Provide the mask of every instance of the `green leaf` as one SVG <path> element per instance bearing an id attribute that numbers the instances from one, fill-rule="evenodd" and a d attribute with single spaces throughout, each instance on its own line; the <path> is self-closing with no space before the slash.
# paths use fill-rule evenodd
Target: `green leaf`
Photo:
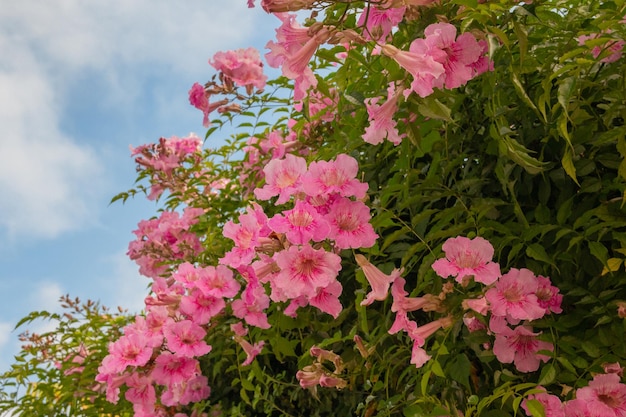
<path id="1" fill-rule="evenodd" d="M 607 266 L 608 256 L 608 250 L 605 245 L 599 242 L 592 241 L 588 241 L 588 244 L 591 254 L 599 260 L 603 265 L 603 266 Z"/>
<path id="2" fill-rule="evenodd" d="M 555 264 L 551 257 L 549 257 L 544 248 L 544 247 L 537 243 L 532 243 L 534 244 L 529 245 L 526 251 L 527 256 L 532 258 L 549 264 L 554 266 Z"/>
<path id="3" fill-rule="evenodd" d="M 545 417 L 545 410 L 543 404 L 539 401 L 535 399 L 528 399 L 525 404 L 532 417 Z"/>
<path id="4" fill-rule="evenodd" d="M 451 114 L 451 110 L 437 99 L 432 97 L 428 97 L 424 99 L 418 105 L 418 110 L 423 116 L 439 120 L 444 120 L 452 123 Z"/>
<path id="5" fill-rule="evenodd" d="M 554 382 L 556 378 L 558 371 L 555 365 L 551 363 L 549 363 L 542 367 L 538 383 L 539 385 L 544 386 L 548 385 Z"/>

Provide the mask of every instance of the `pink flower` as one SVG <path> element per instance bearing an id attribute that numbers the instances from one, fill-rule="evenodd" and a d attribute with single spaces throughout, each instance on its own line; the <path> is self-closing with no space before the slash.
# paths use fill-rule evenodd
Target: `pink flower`
<path id="1" fill-rule="evenodd" d="M 250 89 L 253 86 L 260 90 L 264 88 L 267 78 L 263 73 L 263 67 L 258 50 L 251 48 L 241 49 L 223 52 L 217 52 L 209 62 L 216 70 L 220 71 L 237 85 Z"/>
<path id="2" fill-rule="evenodd" d="M 259 238 L 268 236 L 270 231 L 267 227 L 267 217 L 260 211 L 255 208 L 248 208 L 248 212 L 239 216 L 239 225 L 229 220 L 224 226 L 223 235 L 235 242 L 235 246 L 220 259 L 220 263 L 235 268 L 250 264 L 256 253 L 255 249 L 259 242 Z"/>
<path id="3" fill-rule="evenodd" d="M 402 274 L 403 269 L 394 269 L 389 276 L 385 274 L 372 264 L 362 255 L 356 253 L 355 258 L 357 263 L 362 269 L 372 289 L 361 303 L 362 306 L 370 305 L 372 303 L 376 300 L 381 301 L 387 298 L 390 285 Z"/>
<path id="4" fill-rule="evenodd" d="M 168 349 L 177 354 L 183 356 L 192 357 L 205 355 L 211 351 L 211 347 L 203 340 L 206 335 L 206 331 L 197 324 L 189 320 L 183 320 L 176 322 L 172 322 L 166 325 L 163 330 L 167 343 Z"/>
<path id="5" fill-rule="evenodd" d="M 411 51 L 403 51 L 390 44 L 386 44 L 381 47 L 383 53 L 393 59 L 403 68 L 413 76 L 413 81 L 410 89 L 404 91 L 405 96 L 409 95 L 411 91 L 415 92 L 421 97 L 425 97 L 432 94 L 435 80 L 446 71 L 441 63 L 435 61 L 430 55 L 424 55 L 422 51 L 418 52 Z M 410 48 L 414 48 L 413 43 Z"/>
<path id="6" fill-rule="evenodd" d="M 275 277 L 273 281 L 276 286 L 280 288 L 285 295 L 290 298 L 296 298 L 302 295 L 309 297 L 315 297 L 319 288 L 325 288 L 335 280 L 338 273 L 341 268 L 341 258 L 336 254 L 320 249 L 316 250 L 307 244 L 300 248 L 293 246 L 274 255 L 277 265 L 282 269 Z"/>
<path id="7" fill-rule="evenodd" d="M 533 333 L 530 327 L 526 326 L 519 326 L 512 330 L 507 327 L 503 328 L 501 332 L 496 334 L 493 351 L 497 359 L 502 363 L 513 363 L 520 372 L 532 372 L 538 369 L 541 361 L 546 362 L 549 360 L 549 356 L 536 353 L 541 350 L 546 350 L 553 351 L 553 346 L 551 343 L 538 340 L 539 333 Z"/>
<path id="8" fill-rule="evenodd" d="M 443 65 L 445 72 L 435 80 L 434 86 L 441 88 L 445 87 L 449 89 L 456 88 L 463 85 L 473 77 L 475 72 L 472 65 L 479 59 L 483 50 L 471 33 L 465 33 L 456 38 L 456 27 L 448 23 L 436 23 L 428 26 L 424 31 L 426 39 L 416 39 L 411 45 L 411 52 L 422 53 L 431 57 L 436 61 Z"/>
<path id="9" fill-rule="evenodd" d="M 329 213 L 323 216 L 330 226 L 329 238 L 335 241 L 335 247 L 340 249 L 357 248 L 368 248 L 375 244 L 378 237 L 369 221 L 371 217 L 369 208 L 363 203 L 359 201 L 353 201 L 346 198 L 340 198 L 331 205 Z"/>
<path id="10" fill-rule="evenodd" d="M 421 297 L 407 297 L 408 293 L 404 290 L 405 282 L 404 278 L 398 277 L 393 282 L 391 288 L 391 292 L 393 299 L 393 303 L 391 309 L 392 312 L 409 312 L 418 310 L 422 310 L 426 312 L 431 311 L 441 311 L 441 301 L 438 297 L 431 294 L 426 294 Z"/>
<path id="11" fill-rule="evenodd" d="M 334 279 L 328 286 L 319 288 L 317 294 L 313 297 L 309 299 L 309 304 L 317 308 L 322 311 L 331 315 L 335 318 L 337 318 L 343 309 L 338 297 L 342 294 L 342 286 L 340 282 Z"/>
<path id="12" fill-rule="evenodd" d="M 223 265 L 219 265 L 216 267 L 210 266 L 203 268 L 199 279 L 196 283 L 196 287 L 208 296 L 231 298 L 238 294 L 241 285 L 234 279 L 232 270 Z"/>
<path id="13" fill-rule="evenodd" d="M 626 385 L 620 382 L 620 377 L 614 373 L 609 374 L 596 374 L 587 387 L 581 388 L 576 391 L 576 398 L 585 402 L 588 410 L 590 411 L 590 416 L 595 417 L 626 417 Z"/>
<path id="14" fill-rule="evenodd" d="M 285 211 L 284 214 L 278 214 L 268 221 L 269 227 L 276 232 L 281 233 L 285 233 L 288 240 L 293 244 L 303 244 L 307 243 L 311 240 L 318 242 L 323 241 L 328 235 L 330 231 L 330 227 L 325 219 L 322 218 L 314 207 L 308 203 L 301 200 L 297 200 L 294 209 Z"/>
<path id="15" fill-rule="evenodd" d="M 490 310 L 490 306 L 485 297 L 480 297 L 477 299 L 467 299 L 463 300 L 462 305 L 464 309 L 470 309 L 480 314 L 481 315 L 486 316 Z"/>
<path id="16" fill-rule="evenodd" d="M 592 48 L 591 53 L 594 58 L 598 58 L 603 52 L 605 57 L 601 59 L 600 62 L 609 63 L 615 62 L 621 58 L 623 48 L 626 43 L 624 40 L 618 39 L 608 39 L 606 43 L 601 46 L 597 45 Z M 603 34 L 582 35 L 578 37 L 578 41 L 579 45 L 584 45 L 589 40 L 593 40 L 605 35 L 611 34 L 609 30 Z M 611 54 L 604 53 L 606 51 Z"/>
<path id="17" fill-rule="evenodd" d="M 259 283 L 253 271 L 249 275 L 248 284 L 242 293 L 241 298 L 233 301 L 231 305 L 235 317 L 242 319 L 249 325 L 258 327 L 263 329 L 267 329 L 271 327 L 267 319 L 267 315 L 263 312 L 269 306 L 270 300 L 266 293 L 264 287 Z"/>
<path id="18" fill-rule="evenodd" d="M 346 154 L 339 154 L 334 161 L 319 161 L 310 163 L 308 172 L 302 177 L 302 187 L 305 193 L 312 197 L 337 193 L 345 197 L 355 196 L 358 200 L 364 198 L 368 188 L 368 184 L 360 182 L 356 178 L 358 171 L 358 165 L 357 160 Z"/>
<path id="19" fill-rule="evenodd" d="M 521 269 L 511 268 L 511 270 L 497 281 L 495 286 L 486 292 L 485 297 L 490 304 L 493 315 L 502 317 L 509 316 L 514 319 L 525 320 L 534 320 L 545 316 L 545 309 L 540 306 L 536 295 L 538 288 L 538 281 L 534 274 L 528 269 Z"/>
<path id="20" fill-rule="evenodd" d="M 226 304 L 223 298 L 204 294 L 203 292 L 198 289 L 194 289 L 190 294 L 182 298 L 179 305 L 180 312 L 184 314 L 195 323 L 201 325 L 209 323 L 211 319 L 223 311 L 226 305 Z"/>
<path id="21" fill-rule="evenodd" d="M 542 276 L 537 276 L 538 288 L 536 294 L 540 306 L 545 309 L 545 313 L 548 314 L 551 312 L 558 314 L 562 312 L 561 304 L 562 300 L 562 295 L 558 294 L 560 290 L 556 287 L 551 285 L 550 279 Z"/>
<path id="22" fill-rule="evenodd" d="M 426 350 L 422 348 L 416 340 L 413 344 L 410 363 L 416 366 L 416 368 L 420 368 L 427 362 L 431 359 L 431 356 L 427 354 Z"/>
<path id="23" fill-rule="evenodd" d="M 162 352 L 155 360 L 155 366 L 150 375 L 156 383 L 167 386 L 171 386 L 175 384 L 180 384 L 194 377 L 199 374 L 199 364 L 197 360 L 189 357 L 175 354 L 168 352 Z"/>
<path id="24" fill-rule="evenodd" d="M 397 26 L 403 19 L 406 7 L 392 8 L 380 8 L 367 6 L 362 12 L 357 23 L 358 27 L 365 26 L 363 37 L 366 39 L 379 41 L 386 40 L 391 32 L 392 28 Z"/>
<path id="25" fill-rule="evenodd" d="M 291 154 L 286 154 L 285 159 L 279 160 L 273 159 L 267 164 L 263 170 L 265 174 L 266 185 L 262 188 L 258 188 L 254 190 L 255 196 L 261 200 L 268 200 L 272 197 L 278 195 L 277 204 L 282 204 L 288 201 L 292 194 L 300 191 L 301 181 L 301 177 L 307 170 L 306 162 L 304 158 L 298 157 Z"/>
<path id="26" fill-rule="evenodd" d="M 154 387 L 150 378 L 133 372 L 126 380 L 126 385 L 130 388 L 125 392 L 125 397 L 128 401 L 146 408 L 154 408 L 156 401 L 156 395 Z"/>
<path id="27" fill-rule="evenodd" d="M 208 384 L 208 378 L 203 375 L 199 375 L 184 383 L 184 390 L 180 396 L 178 403 L 184 405 L 191 403 L 199 402 L 209 397 L 211 390 Z"/>
<path id="28" fill-rule="evenodd" d="M 527 415 L 532 416 L 526 405 L 527 400 L 534 399 L 538 401 L 543 405 L 546 417 L 566 417 L 564 405 L 558 396 L 545 393 L 530 394 L 521 404 Z"/>
<path id="29" fill-rule="evenodd" d="M 258 342 L 253 345 L 241 337 L 236 335 L 235 338 L 246 354 L 246 358 L 242 365 L 242 366 L 246 366 L 252 363 L 256 356 L 261 353 L 261 352 L 265 343 L 266 342 L 262 341 Z"/>
<path id="30" fill-rule="evenodd" d="M 387 92 L 387 101 L 383 104 L 378 106 L 379 97 L 365 99 L 364 103 L 368 112 L 369 124 L 362 136 L 363 140 L 373 145 L 380 144 L 385 138 L 395 145 L 399 145 L 402 140 L 397 128 L 396 122 L 393 118 L 398 109 L 397 102 L 399 94 L 395 91 L 394 84 L 390 83 Z"/>
<path id="31" fill-rule="evenodd" d="M 102 363 L 107 373 L 119 373 L 124 371 L 128 366 L 139 367 L 145 365 L 149 360 L 153 352 L 153 348 L 147 345 L 148 340 L 145 336 L 138 334 L 123 335 L 116 341 L 109 344 L 109 354 L 104 359 Z"/>
<path id="32" fill-rule="evenodd" d="M 208 118 L 210 113 L 215 110 L 224 105 L 228 104 L 228 99 L 223 99 L 218 101 L 214 103 L 209 103 L 210 94 L 206 93 L 205 87 L 198 83 L 194 83 L 189 92 L 189 100 L 190 104 L 203 112 L 203 126 L 208 127 L 210 123 Z"/>
<path id="33" fill-rule="evenodd" d="M 473 276 L 475 281 L 488 285 L 496 281 L 500 276 L 500 265 L 491 261 L 494 253 L 493 247 L 488 241 L 481 237 L 477 237 L 471 240 L 462 236 L 448 239 L 443 245 L 442 248 L 447 258 L 438 259 L 433 263 L 432 267 L 438 275 L 444 278 L 452 275 L 458 283 L 464 283 L 463 278 Z"/>

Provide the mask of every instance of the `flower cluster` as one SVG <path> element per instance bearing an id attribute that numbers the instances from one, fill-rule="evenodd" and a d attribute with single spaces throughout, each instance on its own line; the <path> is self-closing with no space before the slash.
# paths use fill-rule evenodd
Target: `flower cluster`
<path id="1" fill-rule="evenodd" d="M 168 138 L 160 138 L 158 144 L 152 144 L 142 145 L 135 148 L 131 147 L 131 156 L 136 156 L 135 161 L 140 171 L 145 170 L 151 178 L 150 181 L 151 186 L 148 199 L 153 200 L 159 198 L 163 192 L 167 189 L 173 192 L 182 192 L 187 188 L 186 177 L 179 177 L 177 174 L 177 169 L 183 166 L 184 163 L 194 164 L 198 164 L 202 157 L 201 151 L 202 147 L 202 143 L 201 139 L 194 135 L 183 138 L 174 137 Z"/>
<path id="2" fill-rule="evenodd" d="M 494 250 L 490 243 L 483 238 L 477 237 L 471 240 L 462 236 L 447 240 L 443 246 L 446 258 L 437 260 L 432 266 L 436 273 L 443 278 L 453 276 L 462 286 L 468 286 L 472 277 L 475 282 L 485 284 L 483 296 L 464 300 L 464 305 L 469 311 L 463 319 L 470 331 L 485 329 L 486 318 L 489 314 L 488 329 L 495 337 L 493 352 L 498 360 L 503 363 L 513 363 L 520 372 L 532 372 L 538 369 L 541 361 L 546 361 L 550 358 L 538 351 L 553 351 L 553 344 L 539 339 L 540 333 L 533 332 L 530 322 L 551 313 L 560 313 L 561 296 L 558 289 L 551 285 L 549 278 L 535 275 L 530 270 L 512 268 L 508 273 L 501 275 L 500 266 L 492 261 Z"/>
<path id="3" fill-rule="evenodd" d="M 607 373 L 595 375 L 587 386 L 577 389 L 575 393 L 575 399 L 563 402 L 558 396 L 543 392 L 530 395 L 521 403 L 528 416 L 532 415 L 528 406 L 528 400 L 536 400 L 543 406 L 546 417 L 622 417 L 626 416 L 626 384 L 620 383 L 623 369 L 617 364 L 611 364 L 617 369 L 604 368 Z"/>
<path id="4" fill-rule="evenodd" d="M 204 213 L 204 209 L 194 208 L 186 208 L 181 216 L 176 212 L 164 211 L 159 218 L 141 221 L 138 225 L 138 229 L 133 232 L 138 239 L 130 242 L 127 255 L 139 265 L 139 272 L 144 276 L 156 279 L 163 275 L 169 270 L 170 265 L 166 262 L 191 260 L 203 250 L 201 242 L 196 234 L 189 231 L 190 227 L 198 222 L 198 217 Z"/>
<path id="5" fill-rule="evenodd" d="M 239 223 L 229 221 L 224 228 L 224 235 L 233 241 L 235 245 L 219 262 L 240 271 L 247 282 L 246 295 L 233 304 L 234 314 L 252 325 L 263 328 L 269 327 L 266 317 L 260 312 L 270 304 L 261 284 L 269 283 L 271 290 L 270 299 L 275 302 L 290 302 L 284 313 L 292 316 L 299 307 L 311 305 L 337 318 L 342 309 L 338 298 L 343 288 L 337 278 L 341 265 L 341 259 L 335 252 L 350 248 L 371 247 L 375 242 L 377 236 L 369 222 L 370 218 L 369 208 L 359 200 L 365 197 L 367 185 L 355 179 L 358 169 L 356 159 L 341 153 L 335 160 L 312 162 L 308 167 L 304 158 L 288 154 L 283 159 L 273 159 L 264 167 L 265 185 L 254 190 L 258 200 L 268 200 L 277 196 L 276 204 L 280 205 L 293 201 L 293 207 L 268 218 L 259 205 L 254 205 L 238 217 Z"/>

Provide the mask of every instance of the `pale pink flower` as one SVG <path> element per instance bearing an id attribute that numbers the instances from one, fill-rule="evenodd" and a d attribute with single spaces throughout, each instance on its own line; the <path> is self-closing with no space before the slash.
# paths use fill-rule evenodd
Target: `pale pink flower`
<path id="1" fill-rule="evenodd" d="M 334 253 L 328 252 L 323 249 L 314 249 L 308 244 L 301 247 L 291 246 L 289 249 L 278 252 L 273 256 L 281 270 L 273 280 L 275 285 L 281 289 L 288 298 L 295 298 L 302 295 L 309 297 L 313 297 L 317 294 L 317 290 L 327 286 L 335 280 L 341 268 L 341 258 Z"/>
<path id="2" fill-rule="evenodd" d="M 573 399 L 564 403 L 564 411 L 566 417 L 591 417 L 592 415 L 588 410 L 586 401 L 577 399 Z M 597 416 L 593 415 L 596 417 L 606 417 L 604 416 Z"/>
<path id="3" fill-rule="evenodd" d="M 437 260 L 433 263 L 432 267 L 437 274 L 444 278 L 452 275 L 458 283 L 464 283 L 463 278 L 473 276 L 475 281 L 489 286 L 501 276 L 499 264 L 492 262 L 494 251 L 493 247 L 488 241 L 481 237 L 477 237 L 471 240 L 462 236 L 446 240 L 442 247 L 446 257 Z"/>
<path id="4" fill-rule="evenodd" d="M 393 83 L 390 84 L 387 91 L 387 100 L 383 105 L 378 105 L 379 97 L 369 98 L 365 99 L 364 103 L 368 113 L 369 125 L 362 136 L 364 141 L 373 145 L 380 144 L 385 138 L 395 145 L 399 145 L 402 141 L 402 136 L 399 134 L 394 116 L 398 109 L 397 103 L 399 95 L 396 91 Z"/>
<path id="5" fill-rule="evenodd" d="M 322 311 L 331 315 L 335 318 L 337 318 L 343 309 L 338 297 L 342 294 L 342 286 L 340 282 L 334 279 L 328 286 L 319 288 L 316 295 L 309 299 L 309 304 L 317 308 Z"/>
<path id="6" fill-rule="evenodd" d="M 576 391 L 576 398 L 585 402 L 591 417 L 626 417 L 626 385 L 621 383 L 620 377 L 614 373 L 609 374 L 601 374 L 595 375 L 592 381 L 590 381 L 588 386 L 581 388 Z"/>
<path id="7" fill-rule="evenodd" d="M 246 366 L 251 364 L 258 354 L 260 354 L 262 350 L 265 343 L 263 340 L 254 344 L 254 345 L 245 340 L 243 337 L 235 335 L 234 339 L 239 343 L 243 350 L 246 354 L 246 358 L 241 365 Z"/>
<path id="8" fill-rule="evenodd" d="M 256 253 L 255 249 L 261 237 L 265 237 L 269 234 L 269 230 L 266 225 L 267 221 L 267 217 L 255 208 L 248 208 L 248 212 L 239 216 L 239 225 L 229 220 L 224 226 L 223 231 L 223 235 L 235 242 L 235 246 L 220 259 L 220 263 L 227 265 L 233 268 L 237 268 L 244 265 L 248 265 L 252 260 Z"/>
<path id="9" fill-rule="evenodd" d="M 302 187 L 305 193 L 312 197 L 337 193 L 345 197 L 349 197 L 353 196 L 360 200 L 365 197 L 368 187 L 368 183 L 363 183 L 356 179 L 358 172 L 358 162 L 351 156 L 344 154 L 338 154 L 334 161 L 317 161 L 310 164 L 308 172 L 302 178 Z"/>
<path id="10" fill-rule="evenodd" d="M 513 363 L 520 372 L 531 372 L 536 371 L 539 367 L 540 361 L 547 362 L 550 357 L 543 354 L 536 353 L 541 350 L 553 351 L 553 344 L 540 340 L 536 337 L 541 333 L 534 333 L 529 326 L 519 326 L 512 330 L 506 326 L 501 332 L 496 334 L 493 351 L 497 359 L 502 363 Z"/>
<path id="11" fill-rule="evenodd" d="M 420 368 L 427 362 L 431 359 L 431 356 L 427 354 L 426 350 L 424 350 L 422 346 L 416 341 L 414 341 L 412 349 L 410 364 L 414 364 L 416 368 Z"/>
<path id="12" fill-rule="evenodd" d="M 224 52 L 217 52 L 209 62 L 216 70 L 220 71 L 237 85 L 250 89 L 253 86 L 260 90 L 264 88 L 268 77 L 263 74 L 263 65 L 261 61 L 259 52 L 255 48 L 251 48 L 233 50 Z"/>
<path id="13" fill-rule="evenodd" d="M 212 348 L 203 340 L 207 333 L 202 327 L 190 320 L 182 320 L 182 321 L 167 323 L 163 330 L 167 343 L 167 348 L 178 355 L 191 357 L 198 356 L 202 356 L 210 352 Z"/>
<path id="14" fill-rule="evenodd" d="M 623 376 L 624 367 L 621 366 L 620 363 L 616 362 L 614 363 L 603 363 L 602 366 L 604 370 L 605 373 L 614 373 L 621 377 Z"/>
<path id="15" fill-rule="evenodd" d="M 393 59 L 403 68 L 413 76 L 413 81 L 410 88 L 403 93 L 408 96 L 412 90 L 421 97 L 425 97 L 432 94 L 435 80 L 441 75 L 444 74 L 445 70 L 442 64 L 436 61 L 429 55 L 412 51 L 403 51 L 390 44 L 386 44 L 381 47 L 381 51 L 386 55 Z"/>
<path id="16" fill-rule="evenodd" d="M 530 394 L 527 398 L 523 400 L 521 406 L 525 411 L 528 416 L 532 416 L 526 405 L 527 400 L 534 399 L 540 402 L 544 407 L 545 417 L 566 417 L 564 405 L 558 396 L 553 395 L 543 392 L 545 393 Z"/>
<path id="17" fill-rule="evenodd" d="M 372 264 L 362 255 L 356 253 L 355 258 L 357 263 L 361 268 L 372 289 L 361 303 L 362 306 L 371 304 L 376 300 L 381 301 L 387 298 L 390 286 L 402 273 L 404 269 L 394 269 L 389 276 L 385 274 Z"/>
<path id="18" fill-rule="evenodd" d="M 432 321 L 425 324 L 421 326 L 410 327 L 407 333 L 411 339 L 419 344 L 419 346 L 424 346 L 427 338 L 429 337 L 441 328 L 446 328 L 451 326 L 454 322 L 450 316 L 446 316 Z"/>
<path id="19" fill-rule="evenodd" d="M 466 313 L 463 317 L 463 321 L 467 328 L 468 328 L 469 332 L 474 332 L 487 329 L 486 325 L 483 323 L 471 313 Z"/>
<path id="20" fill-rule="evenodd" d="M 319 384 L 321 376 L 324 375 L 323 368 L 321 364 L 316 362 L 311 365 L 306 366 L 300 370 L 296 373 L 296 377 L 299 383 L 302 388 L 312 388 Z"/>
<path id="21" fill-rule="evenodd" d="M 203 112 L 203 127 L 209 127 L 209 114 L 213 111 L 217 109 L 218 111 L 221 106 L 228 104 L 228 99 L 223 99 L 213 103 L 209 102 L 210 95 L 206 91 L 205 87 L 198 83 L 194 83 L 189 92 L 189 103 Z"/>
<path id="22" fill-rule="evenodd" d="M 155 366 L 150 375 L 156 383 L 167 386 L 171 386 L 175 384 L 180 384 L 194 377 L 199 374 L 199 364 L 197 360 L 186 356 L 179 355 L 164 351 L 155 359 Z"/>
<path id="23" fill-rule="evenodd" d="M 242 322 L 237 322 L 235 323 L 230 325 L 230 327 L 233 332 L 236 336 L 244 336 L 248 334 L 248 329 L 244 326 Z"/>
<path id="24" fill-rule="evenodd" d="M 360 27 L 364 26 L 364 30 L 363 37 L 368 40 L 383 41 L 387 39 L 393 28 L 397 26 L 403 19 L 406 7 L 392 8 L 381 8 L 373 6 L 368 6 L 362 11 L 356 26 Z"/>
<path id="25" fill-rule="evenodd" d="M 470 309 L 484 316 L 490 311 L 490 306 L 487 300 L 484 296 L 476 299 L 466 299 L 462 301 L 462 305 L 464 309 Z"/>
<path id="26" fill-rule="evenodd" d="M 306 159 L 290 154 L 286 154 L 285 159 L 279 160 L 273 159 L 264 167 L 265 179 L 266 183 L 264 187 L 255 189 L 254 193 L 257 198 L 261 200 L 268 200 L 272 197 L 278 195 L 277 204 L 282 204 L 288 201 L 292 195 L 299 191 L 301 186 L 301 177 L 307 170 Z"/>
<path id="27" fill-rule="evenodd" d="M 369 207 L 359 201 L 353 201 L 347 198 L 340 198 L 331 205 L 329 213 L 323 217 L 330 226 L 328 238 L 335 241 L 335 247 L 340 249 L 357 248 L 368 248 L 375 244 L 378 237 L 369 221 L 371 217 Z"/>
<path id="28" fill-rule="evenodd" d="M 545 313 L 548 314 L 551 312 L 558 314 L 562 312 L 561 304 L 562 300 L 562 296 L 559 292 L 558 288 L 552 285 L 550 279 L 542 276 L 537 276 L 538 286 L 536 294 L 540 306 L 545 309 Z"/>
<path id="29" fill-rule="evenodd" d="M 294 208 L 283 212 L 276 215 L 268 221 L 269 227 L 276 232 L 285 234 L 288 240 L 293 244 L 303 244 L 307 243 L 311 240 L 318 242 L 323 241 L 328 235 L 330 231 L 330 227 L 326 220 L 322 218 L 314 207 L 305 201 L 297 200 Z"/>
<path id="30" fill-rule="evenodd" d="M 520 269 L 512 268 L 509 272 L 504 275 L 496 282 L 495 286 L 486 292 L 485 297 L 490 304 L 493 315 L 498 316 L 509 316 L 514 319 L 525 320 L 533 320 L 538 319 L 544 316 L 546 311 L 540 306 L 536 295 L 538 288 L 538 282 L 536 276 L 529 270 L 524 268 Z"/>

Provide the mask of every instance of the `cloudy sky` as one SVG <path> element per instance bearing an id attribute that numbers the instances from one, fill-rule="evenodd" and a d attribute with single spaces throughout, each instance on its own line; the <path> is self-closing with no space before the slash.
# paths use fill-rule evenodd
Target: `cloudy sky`
<path id="1" fill-rule="evenodd" d="M 0 8 L 0 288 L 4 301 L 0 304 L 0 371 L 5 370 L 17 348 L 17 332 L 12 331 L 16 322 L 30 311 L 38 309 L 58 309 L 58 297 L 65 293 L 85 299 L 90 298 L 112 307 L 119 305 L 134 310 L 141 308 L 148 281 L 137 274 L 135 265 L 125 257 L 127 246 L 139 220 L 153 216 L 155 205 L 141 199 L 108 205 L 112 196 L 131 187 L 135 178 L 134 164 L 129 155 L 129 146 L 157 141 L 160 136 L 185 136 L 192 131 L 203 137 L 202 114 L 188 104 L 187 92 L 194 82 L 205 82 L 214 74 L 207 61 L 216 51 L 252 46 L 261 49 L 274 34 L 278 21 L 258 8 L 248 9 L 245 0 L 43 0 L 5 1 Z"/>

